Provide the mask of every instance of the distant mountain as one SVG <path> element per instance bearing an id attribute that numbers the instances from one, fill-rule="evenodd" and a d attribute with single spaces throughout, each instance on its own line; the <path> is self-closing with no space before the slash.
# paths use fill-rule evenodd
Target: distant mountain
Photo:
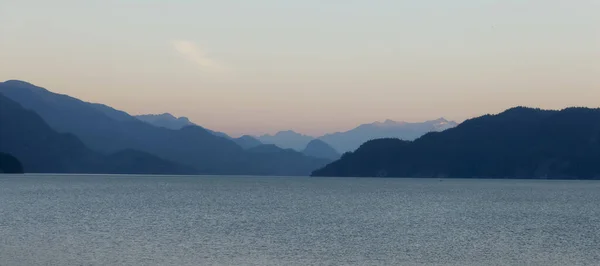
<path id="1" fill-rule="evenodd" d="M 103 104 L 94 103 L 90 103 L 90 105 L 100 112 L 112 119 L 122 122 L 132 122 L 137 120 L 137 119 L 124 112 L 105 105 Z"/>
<path id="2" fill-rule="evenodd" d="M 164 113 L 162 114 L 157 114 L 137 115 L 134 117 L 140 120 L 148 123 L 155 126 L 169 129 L 178 130 L 186 126 L 197 125 L 193 123 L 186 117 L 180 117 L 178 118 L 169 113 Z"/>
<path id="3" fill-rule="evenodd" d="M 323 158 L 332 160 L 336 160 L 340 158 L 340 154 L 333 148 L 323 141 L 318 139 L 313 139 L 315 140 L 310 141 L 302 152 L 303 154 L 317 158 Z"/>
<path id="4" fill-rule="evenodd" d="M 442 131 L 456 126 L 457 122 L 449 121 L 441 117 L 440 119 L 418 123 L 398 122 L 391 120 L 387 120 L 383 122 L 377 122 L 369 124 L 364 124 L 345 132 L 340 132 L 331 134 L 327 134 L 319 138 L 331 146 L 340 153 L 356 150 L 361 144 L 372 139 L 387 138 L 397 138 L 405 140 L 413 140 L 429 132 Z"/>
<path id="5" fill-rule="evenodd" d="M 20 81 L 8 81 L 0 84 L 0 92 L 28 109 L 34 110 L 54 129 L 59 132 L 71 133 L 78 137 L 87 147 L 105 154 L 110 154 L 131 149 L 151 154 L 179 164 L 193 166 L 200 174 L 239 174 L 250 175 L 254 174 L 309 175 L 311 171 L 322 166 L 328 162 L 316 161 L 310 157 L 302 155 L 293 157 L 287 156 L 282 157 L 293 161 L 285 162 L 296 165 L 285 172 L 273 163 L 272 155 L 259 155 L 247 152 L 229 138 L 216 136 L 215 133 L 198 126 L 186 126 L 178 130 L 173 130 L 155 126 L 137 119 L 124 112 L 103 105 L 85 102 L 72 97 L 53 93 L 45 89 Z"/>
<path id="6" fill-rule="evenodd" d="M 273 144 L 262 144 L 248 149 L 249 152 L 256 153 L 276 153 L 280 151 L 294 151 L 291 149 L 283 149 Z"/>
<path id="7" fill-rule="evenodd" d="M 18 159 L 13 156 L 9 154 L 0 152 L 0 173 L 8 173 L 12 174 L 23 173 L 24 171 L 21 163 Z M 1 146 L 1 141 L 0 144 Z"/>
<path id="8" fill-rule="evenodd" d="M 193 123 L 186 117 L 176 117 L 169 113 L 165 113 L 161 114 L 153 114 L 137 115 L 134 117 L 153 126 L 160 127 L 175 130 L 181 129 L 187 126 L 197 126 L 197 124 Z M 213 135 L 229 139 L 233 139 L 225 133 L 211 130 L 206 128 L 203 128 L 207 131 Z M 130 117 L 126 112 L 121 112 Z"/>
<path id="9" fill-rule="evenodd" d="M 39 115 L 32 111 L 24 109 L 21 105 L 9 99 L 0 93 L 0 153 L 10 153 L 21 160 L 24 171 L 34 173 L 73 173 L 150 174 L 192 174 L 195 170 L 156 157 L 152 155 L 134 151 L 122 152 L 111 155 L 104 155 L 93 151 L 86 147 L 76 136 L 66 133 L 56 133 Z M 4 166 L 6 157 L 0 159 Z"/>
<path id="10" fill-rule="evenodd" d="M 248 149 L 248 152 L 257 156 L 268 158 L 268 161 L 272 163 L 268 168 L 260 167 L 255 169 L 259 174 L 264 175 L 268 173 L 281 176 L 287 176 L 291 169 L 293 172 L 302 171 L 303 167 L 295 163 L 296 161 L 309 160 L 314 165 L 321 165 L 314 169 L 317 169 L 332 161 L 331 160 L 307 156 L 292 149 L 283 149 L 273 144 L 264 144 Z"/>
<path id="11" fill-rule="evenodd" d="M 240 136 L 242 137 L 232 139 L 234 142 L 244 149 L 248 149 L 256 147 L 263 144 L 257 139 L 253 137 L 248 135 L 243 135 L 245 136 Z"/>
<path id="12" fill-rule="evenodd" d="M 268 135 L 268 134 L 260 136 L 256 139 L 265 144 L 274 144 L 280 147 L 285 149 L 289 148 L 293 149 L 297 151 L 302 151 L 310 141 L 314 139 L 313 137 L 297 133 L 291 130 L 286 131 L 281 131 L 273 135 Z"/>
<path id="13" fill-rule="evenodd" d="M 205 128 L 205 130 L 206 130 L 210 133 L 216 136 L 224 138 L 231 140 L 235 139 L 231 137 L 227 134 L 222 132 L 216 131 L 215 131 L 208 129 Z"/>
<path id="14" fill-rule="evenodd" d="M 197 170 L 191 167 L 180 165 L 167 161 L 145 152 L 129 149 L 110 154 L 104 158 L 105 162 L 102 172 L 113 173 L 124 173 L 147 174 L 157 174 L 184 175 L 197 174 Z"/>
<path id="15" fill-rule="evenodd" d="M 380 139 L 367 142 L 354 152 L 345 153 L 341 159 L 319 170 L 313 172 L 313 176 L 343 176 L 364 177 L 371 176 L 394 177 L 434 177 L 467 178 L 531 178 L 600 179 L 600 109 L 576 108 L 569 108 L 559 111 L 554 111 L 517 107 L 496 115 L 488 115 L 468 120 L 456 127 L 442 132 L 429 133 L 412 142 L 395 139 Z"/>

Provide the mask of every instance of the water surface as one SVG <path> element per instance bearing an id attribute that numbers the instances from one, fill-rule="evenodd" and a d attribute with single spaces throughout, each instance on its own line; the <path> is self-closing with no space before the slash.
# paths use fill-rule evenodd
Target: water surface
<path id="1" fill-rule="evenodd" d="M 600 182 L 584 181 L 390 179 L 226 177 L 112 176 L 41 175 L 0 176 L 0 265 L 392 265 L 600 265 Z"/>

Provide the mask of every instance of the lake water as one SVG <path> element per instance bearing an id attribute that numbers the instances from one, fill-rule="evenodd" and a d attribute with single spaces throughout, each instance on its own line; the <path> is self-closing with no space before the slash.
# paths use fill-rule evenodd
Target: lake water
<path id="1" fill-rule="evenodd" d="M 600 182 L 579 181 L 469 180 L 316 178 L 112 176 L 65 176 L 37 175 L 13 176 L 0 176 L 0 265 L 331 265 L 600 265 Z"/>

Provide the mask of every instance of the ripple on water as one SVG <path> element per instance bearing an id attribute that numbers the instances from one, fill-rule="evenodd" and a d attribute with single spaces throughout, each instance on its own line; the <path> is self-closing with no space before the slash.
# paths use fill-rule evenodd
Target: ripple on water
<path id="1" fill-rule="evenodd" d="M 588 181 L 467 180 L 397 179 L 221 177 L 64 176 L 26 175 L 21 178 L 0 175 L 0 265 L 391 265 L 593 265 L 600 263 L 600 182 Z"/>

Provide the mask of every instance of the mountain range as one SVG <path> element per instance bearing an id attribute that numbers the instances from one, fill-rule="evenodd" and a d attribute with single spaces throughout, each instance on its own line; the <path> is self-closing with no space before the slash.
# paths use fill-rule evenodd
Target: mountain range
<path id="1" fill-rule="evenodd" d="M 198 126 L 193 123 L 186 117 L 176 117 L 169 113 L 164 113 L 162 114 L 157 114 L 137 115 L 134 117 L 140 120 L 158 127 L 161 127 L 174 130 L 178 130 L 184 127 L 189 126 Z"/>
<path id="2" fill-rule="evenodd" d="M 102 154 L 91 150 L 75 136 L 69 133 L 59 133 L 52 129 L 38 114 L 23 107 L 0 93 L 0 152 L 5 154 L 1 159 L 1 165 L 8 165 L 9 170 L 4 172 L 20 172 L 24 171 L 32 173 L 104 173 L 119 174 L 123 173 L 136 174 L 194 174 L 194 169 L 164 160 L 150 154 L 133 150 L 124 150 L 109 154 Z M 15 162 L 16 158 L 11 159 L 7 154 L 17 157 L 19 161 Z"/>
<path id="3" fill-rule="evenodd" d="M 363 124 L 353 129 L 343 132 L 338 132 L 324 135 L 316 138 L 311 136 L 298 133 L 292 130 L 280 131 L 273 135 L 266 134 L 256 137 L 245 135 L 239 138 L 233 138 L 224 133 L 205 129 L 212 134 L 230 139 L 245 149 L 262 144 L 273 144 L 283 149 L 291 149 L 308 154 L 304 151 L 308 148 L 308 152 L 311 156 L 321 158 L 339 158 L 339 154 L 357 149 L 363 143 L 372 139 L 385 138 L 398 138 L 406 140 L 413 140 L 429 132 L 433 132 L 442 131 L 456 126 L 457 122 L 445 120 L 443 117 L 435 120 L 414 123 L 406 122 L 399 122 L 387 119 L 383 122 L 376 122 L 368 124 Z M 190 125 L 198 125 L 191 121 L 186 117 L 176 117 L 169 113 L 155 114 L 137 115 L 135 117 L 154 126 L 177 130 Z M 322 142 L 314 142 L 322 148 L 308 147 L 310 143 L 315 140 L 319 140 Z"/>
<path id="4" fill-rule="evenodd" d="M 363 124 L 353 129 L 343 132 L 338 132 L 324 135 L 317 138 L 295 132 L 291 130 L 278 132 L 274 135 L 264 135 L 257 137 L 262 143 L 273 144 L 283 148 L 290 148 L 299 151 L 303 151 L 311 140 L 319 139 L 330 146 L 338 153 L 342 153 L 356 150 L 360 145 L 369 140 L 381 138 L 397 138 L 405 140 L 413 140 L 427 133 L 442 131 L 457 126 L 458 123 L 441 118 L 440 119 L 416 123 L 404 122 L 399 122 L 387 119 L 383 122 L 376 122 L 368 124 Z"/>
<path id="5" fill-rule="evenodd" d="M 169 113 L 164 113 L 162 114 L 154 114 L 136 115 L 135 117 L 140 120 L 154 126 L 175 130 L 179 130 L 187 126 L 199 126 L 192 122 L 186 117 L 176 117 Z M 225 133 L 211 130 L 205 128 L 205 130 L 214 135 L 228 139 L 234 142 L 244 149 L 248 149 L 262 144 L 264 144 L 254 137 L 248 135 L 244 135 L 238 138 L 231 137 Z"/>
<path id="6" fill-rule="evenodd" d="M 578 108 L 569 108 L 558 111 L 516 107 L 496 115 L 487 115 L 465 121 L 456 127 L 440 132 L 429 133 L 413 141 L 394 139 L 379 139 L 366 142 L 355 151 L 344 154 L 341 159 L 313 172 L 313 176 L 392 177 L 436 177 L 459 178 L 521 178 L 600 179 L 600 109 Z"/>
<path id="7" fill-rule="evenodd" d="M 282 148 L 293 149 L 297 151 L 301 151 L 305 149 L 309 142 L 313 140 L 314 137 L 298 133 L 291 130 L 285 131 L 280 131 L 273 135 L 266 134 L 261 136 L 255 137 L 260 141 L 265 144 L 274 144 Z"/>
<path id="8" fill-rule="evenodd" d="M 185 118 L 178 118 L 169 114 L 137 117 L 103 104 L 86 102 L 67 95 L 58 94 L 22 81 L 12 80 L 0 83 L 0 173 L 97 173 L 120 174 L 194 174 L 303 176 L 313 173 L 312 176 L 391 177 L 504 178 L 573 179 L 600 179 L 600 109 L 580 108 L 568 108 L 561 110 L 545 110 L 522 107 L 511 108 L 499 114 L 482 116 L 464 121 L 460 125 L 442 118 L 421 123 L 396 122 L 391 120 L 362 125 L 349 131 L 330 134 L 315 138 L 287 130 L 271 136 L 233 138 L 223 133 L 206 129 Z M 352 145 L 356 145 L 364 140 L 354 151 Z"/>
<path id="9" fill-rule="evenodd" d="M 24 108 L 35 112 L 55 133 L 67 133 L 92 151 L 105 155 L 114 154 L 122 155 L 124 151 L 138 151 L 181 165 L 193 168 L 195 173 L 204 174 L 284 175 L 308 175 L 313 170 L 328 164 L 329 160 L 307 156 L 299 152 L 291 153 L 285 149 L 272 150 L 269 154 L 249 152 L 229 138 L 219 136 L 199 126 L 189 125 L 177 130 L 154 126 L 124 112 L 105 105 L 85 102 L 67 95 L 58 94 L 22 81 L 13 80 L 0 83 L 0 92 Z M 81 167 L 58 169 L 47 169 L 54 171 L 80 171 Z M 28 171 L 26 160 L 21 158 L 25 154 L 12 154 L 22 161 Z M 278 166 L 274 163 L 273 158 L 277 158 Z M 5 121 L 1 120 L 3 129 Z"/>
<path id="10" fill-rule="evenodd" d="M 405 140 L 413 140 L 427 133 L 432 132 L 444 131 L 444 130 L 455 127 L 458 123 L 441 118 L 440 119 L 416 123 L 404 122 L 399 122 L 387 119 L 383 122 L 376 122 L 369 124 L 363 124 L 355 128 L 348 131 L 329 134 L 319 137 L 319 139 L 327 143 L 340 153 L 343 153 L 356 150 L 363 143 L 373 139 L 386 138 L 397 138 Z"/>
<path id="11" fill-rule="evenodd" d="M 304 154 L 311 157 L 332 160 L 338 159 L 340 155 L 336 150 L 323 141 L 291 131 L 285 131 L 279 132 L 273 136 L 269 135 L 264 135 L 258 138 L 248 135 L 244 135 L 238 138 L 231 137 L 224 133 L 205 129 L 214 135 L 223 137 L 231 140 L 244 149 L 249 149 L 257 147 L 264 144 L 276 146 L 268 146 L 272 148 L 277 147 L 283 149 L 291 149 L 302 152 Z M 140 120 L 155 126 L 176 130 L 192 125 L 197 125 L 185 117 L 176 117 L 169 113 L 155 114 L 140 115 L 134 116 Z"/>

